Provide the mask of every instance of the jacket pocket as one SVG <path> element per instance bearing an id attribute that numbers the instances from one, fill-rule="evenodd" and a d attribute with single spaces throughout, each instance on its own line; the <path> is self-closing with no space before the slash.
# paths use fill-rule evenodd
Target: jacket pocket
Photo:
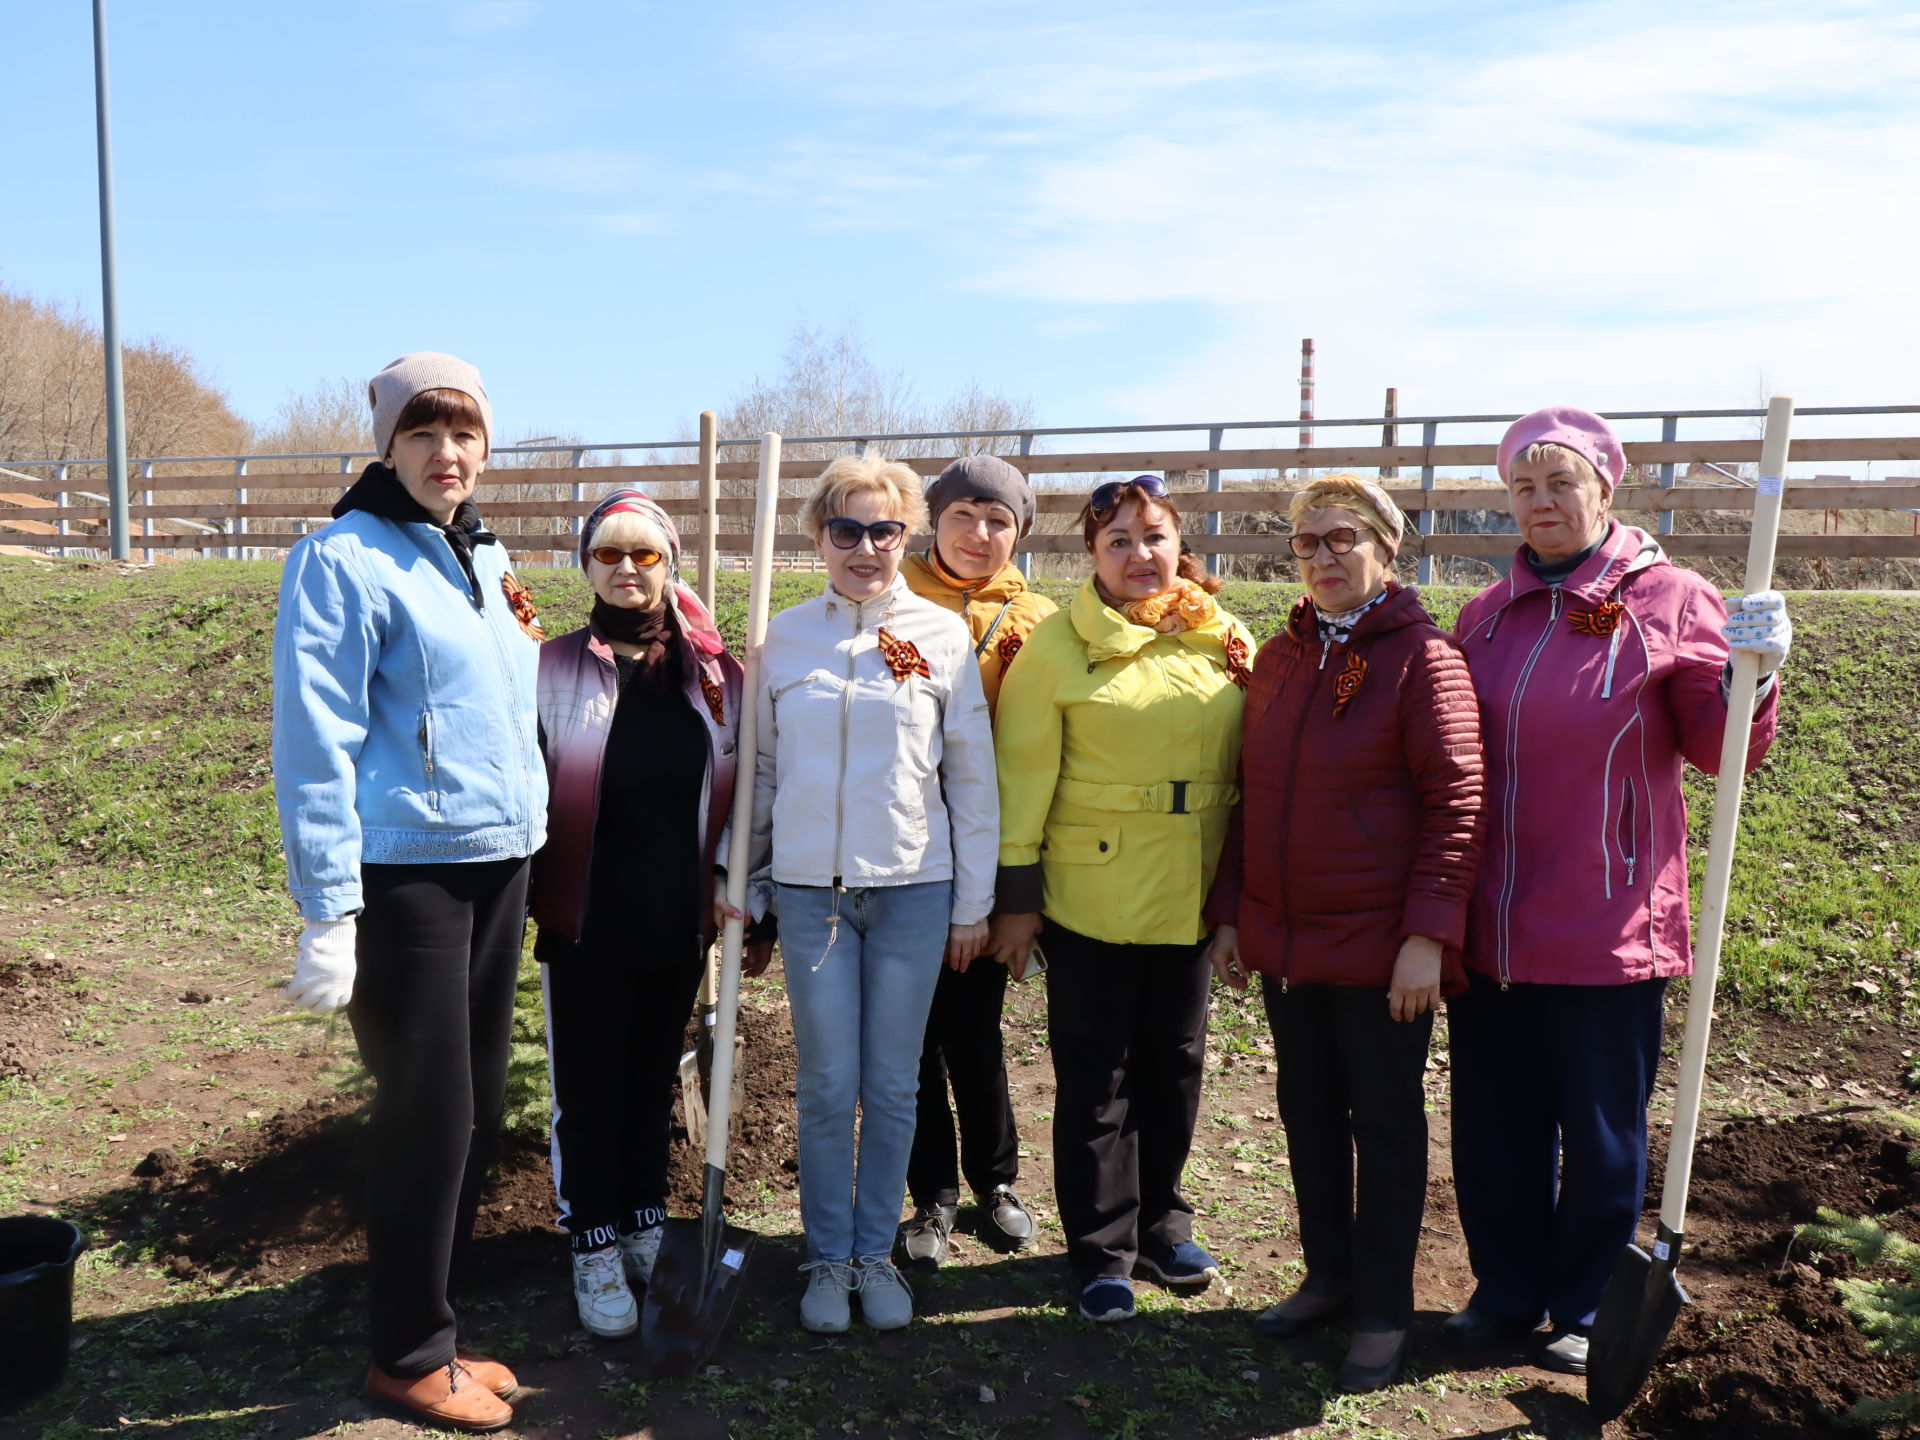
<path id="1" fill-rule="evenodd" d="M 429 809 L 437 816 L 440 811 L 439 775 L 435 755 L 433 717 L 431 710 L 423 710 L 421 714 L 418 736 L 422 759 L 424 777 L 423 794 Z"/>
<path id="2" fill-rule="evenodd" d="M 1118 855 L 1120 847 L 1120 827 L 1055 825 L 1047 828 L 1041 848 L 1046 859 L 1058 863 L 1096 865 L 1106 865 Z"/>
<path id="3" fill-rule="evenodd" d="M 1625 884 L 1630 887 L 1634 884 L 1638 860 L 1637 847 L 1637 797 L 1633 777 L 1627 775 L 1624 779 L 1621 805 L 1616 827 L 1616 842 L 1625 867 Z"/>

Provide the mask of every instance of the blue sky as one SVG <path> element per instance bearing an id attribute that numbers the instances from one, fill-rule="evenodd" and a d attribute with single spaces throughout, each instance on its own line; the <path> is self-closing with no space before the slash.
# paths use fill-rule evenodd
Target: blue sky
<path id="1" fill-rule="evenodd" d="M 1768 380 L 1811 404 L 1919 403 L 1920 11 L 1900 3 L 1399 4 L 1128 3 L 594 3 L 588 0 L 339 0 L 300 6 L 216 0 L 113 0 L 111 19 L 123 326 L 191 349 L 249 416 L 266 421 L 284 394 L 427 347 L 472 358 L 486 372 L 504 435 L 561 430 L 604 441 L 669 438 L 777 364 L 794 324 L 858 325 L 876 359 L 938 398 L 970 380 L 1032 400 L 1043 425 L 1291 415 L 1299 337 L 1318 341 L 1321 415 L 1377 413 L 1383 386 L 1398 385 L 1404 413 L 1511 411 L 1559 401 L 1612 409 L 1749 404 Z M 9 83 L 0 284 L 95 311 L 98 301 L 88 7 L 18 0 L 0 12 Z"/>

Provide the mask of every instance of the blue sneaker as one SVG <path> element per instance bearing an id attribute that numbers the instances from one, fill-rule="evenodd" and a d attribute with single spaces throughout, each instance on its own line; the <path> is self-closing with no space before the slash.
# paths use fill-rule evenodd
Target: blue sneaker
<path id="1" fill-rule="evenodd" d="M 1115 1277 L 1104 1277 L 1088 1283 L 1081 1291 L 1078 1304 L 1080 1315 L 1092 1321 L 1106 1323 L 1132 1320 L 1135 1315 L 1135 1299 L 1132 1287 L 1128 1281 Z"/>
<path id="2" fill-rule="evenodd" d="M 1196 1243 L 1188 1241 L 1171 1248 L 1149 1242 L 1143 1245 L 1136 1258 L 1135 1271 L 1169 1288 L 1187 1290 L 1203 1289 L 1213 1280 L 1219 1277 L 1218 1263 L 1208 1252 Z"/>

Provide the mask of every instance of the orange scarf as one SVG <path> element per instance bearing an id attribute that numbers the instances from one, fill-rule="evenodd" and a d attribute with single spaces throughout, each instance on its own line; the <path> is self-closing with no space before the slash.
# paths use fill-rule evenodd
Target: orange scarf
<path id="1" fill-rule="evenodd" d="M 1176 578 L 1168 590 L 1156 596 L 1126 604 L 1121 613 L 1131 622 L 1167 634 L 1176 634 L 1186 629 L 1199 627 L 1211 621 L 1217 613 L 1216 601 L 1199 584 L 1184 578 Z"/>

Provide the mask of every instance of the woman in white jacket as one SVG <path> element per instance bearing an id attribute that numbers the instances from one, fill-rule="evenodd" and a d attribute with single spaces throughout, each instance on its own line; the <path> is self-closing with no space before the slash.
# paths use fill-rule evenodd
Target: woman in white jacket
<path id="1" fill-rule="evenodd" d="M 819 598 L 784 610 L 769 623 L 760 676 L 760 730 L 754 815 L 754 909 L 777 912 L 798 1056 L 799 1181 L 809 1280 L 801 1302 L 801 1324 L 816 1332 L 844 1332 L 856 1290 L 866 1324 L 897 1329 L 912 1319 L 911 1294 L 891 1262 L 915 1120 L 920 1045 L 943 958 L 966 963 L 986 947 L 998 850 L 998 805 L 990 719 L 968 631 L 958 616 L 912 594 L 898 574 L 906 535 L 926 522 L 920 482 L 908 466 L 876 457 L 842 457 L 825 469 L 801 517 L 827 566 L 830 585 Z M 749 958 L 750 974 L 767 964 L 763 949 Z"/>

